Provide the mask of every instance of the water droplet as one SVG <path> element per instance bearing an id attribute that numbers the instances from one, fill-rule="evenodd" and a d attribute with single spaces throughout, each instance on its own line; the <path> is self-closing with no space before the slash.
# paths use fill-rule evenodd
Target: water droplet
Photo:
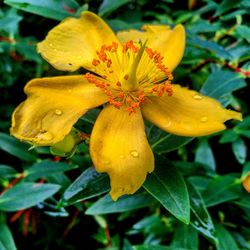
<path id="1" fill-rule="evenodd" d="M 172 122 L 170 121 L 166 122 L 163 126 L 164 128 L 168 128 L 167 127 L 171 126 Z"/>
<path id="2" fill-rule="evenodd" d="M 208 120 L 209 119 L 205 116 L 201 118 L 200 121 L 203 122 L 207 122 Z"/>
<path id="3" fill-rule="evenodd" d="M 56 51 L 58 50 L 54 48 L 53 50 Z"/>
<path id="4" fill-rule="evenodd" d="M 119 159 L 124 159 L 126 157 L 123 155 L 118 156 L 121 158 Z"/>
<path id="5" fill-rule="evenodd" d="M 62 115 L 63 112 L 61 111 L 63 110 L 57 109 L 55 110 L 55 114 L 59 116 Z"/>
<path id="6" fill-rule="evenodd" d="M 102 162 L 105 164 L 109 164 L 111 162 L 107 160 L 106 160 Z"/>
<path id="7" fill-rule="evenodd" d="M 196 100 L 201 100 L 203 97 L 197 94 L 192 97 Z"/>
<path id="8" fill-rule="evenodd" d="M 133 157 L 138 158 L 139 157 L 139 153 L 135 150 L 131 151 L 130 153 Z"/>
<path id="9" fill-rule="evenodd" d="M 48 45 L 51 47 L 54 45 L 51 43 Z"/>

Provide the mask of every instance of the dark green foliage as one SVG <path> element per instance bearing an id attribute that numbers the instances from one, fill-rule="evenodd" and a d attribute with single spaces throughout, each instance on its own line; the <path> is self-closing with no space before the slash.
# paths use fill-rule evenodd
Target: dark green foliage
<path id="1" fill-rule="evenodd" d="M 247 81 L 250 74 L 249 52 L 250 32 L 248 20 L 250 11 L 249 0 L 174 1 L 170 0 L 149 1 L 143 0 L 93 0 L 5 0 L 0 2 L 0 246 L 0 250 L 54 249 L 67 250 L 87 249 L 128 250 L 245 250 L 250 249 L 250 197 L 241 184 L 250 172 L 250 161 L 248 153 L 250 135 L 249 88 Z M 244 118 L 243 122 L 228 121 L 226 130 L 213 135 L 199 138 L 180 137 L 166 133 L 146 122 L 147 136 L 156 158 L 156 167 L 154 172 L 148 176 L 143 186 L 136 194 L 119 198 L 117 202 L 113 202 L 108 193 L 110 189 L 109 178 L 105 173 L 97 173 L 93 168 L 88 149 L 88 139 L 78 145 L 75 154 L 70 158 L 59 158 L 50 154 L 49 148 L 33 148 L 28 144 L 17 140 L 9 135 L 12 110 L 26 98 L 22 88 L 31 78 L 68 74 L 54 69 L 43 60 L 36 52 L 36 43 L 44 38 L 49 30 L 65 17 L 72 16 L 79 16 L 82 10 L 93 11 L 103 17 L 115 31 L 126 29 L 139 29 L 143 24 L 150 23 L 174 25 L 183 22 L 187 33 L 187 44 L 183 60 L 174 73 L 175 82 L 191 88 L 219 100 L 225 107 L 241 111 Z M 89 112 L 77 122 L 76 128 L 89 134 L 100 110 L 97 108 Z M 188 3 L 195 2 L 194 6 L 188 10 Z"/>

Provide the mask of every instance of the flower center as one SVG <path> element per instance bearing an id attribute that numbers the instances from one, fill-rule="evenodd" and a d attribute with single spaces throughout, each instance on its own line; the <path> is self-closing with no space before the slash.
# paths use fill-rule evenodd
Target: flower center
<path id="1" fill-rule="evenodd" d="M 171 96 L 173 92 L 171 81 L 173 77 L 171 73 L 163 63 L 163 57 L 159 52 L 155 51 L 148 47 L 146 47 L 146 43 L 134 43 L 131 39 L 122 46 L 114 42 L 110 45 L 103 45 L 99 51 L 97 51 L 97 58 L 93 58 L 92 65 L 95 67 L 91 70 L 96 74 L 87 73 L 85 76 L 87 80 L 103 90 L 106 95 L 108 96 L 110 104 L 117 108 L 121 108 L 124 105 L 130 114 L 135 112 L 145 101 L 145 96 L 161 96 L 165 94 Z"/>

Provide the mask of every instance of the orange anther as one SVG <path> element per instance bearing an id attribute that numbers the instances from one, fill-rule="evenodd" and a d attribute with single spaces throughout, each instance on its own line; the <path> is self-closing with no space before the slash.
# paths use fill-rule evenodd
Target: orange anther
<path id="1" fill-rule="evenodd" d="M 127 97 L 126 100 L 126 102 L 130 104 L 132 101 L 133 100 L 129 97 Z"/>
<path id="2" fill-rule="evenodd" d="M 128 80 L 129 76 L 126 74 L 124 77 L 125 80 Z"/>
<path id="3" fill-rule="evenodd" d="M 116 84 L 116 86 L 121 87 L 121 83 L 118 81 Z"/>
<path id="4" fill-rule="evenodd" d="M 93 59 L 92 64 L 92 65 L 96 66 L 101 62 L 99 60 L 95 59 Z"/>
<path id="5" fill-rule="evenodd" d="M 107 59 L 107 64 L 106 64 L 109 69 L 112 63 L 111 59 Z"/>

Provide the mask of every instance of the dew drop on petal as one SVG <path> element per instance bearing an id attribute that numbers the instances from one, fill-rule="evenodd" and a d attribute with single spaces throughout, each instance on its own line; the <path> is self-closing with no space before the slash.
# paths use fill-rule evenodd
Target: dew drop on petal
<path id="1" fill-rule="evenodd" d="M 124 159 L 126 157 L 124 155 L 120 155 L 119 157 L 120 159 Z"/>
<path id="2" fill-rule="evenodd" d="M 51 47 L 54 45 L 51 43 L 48 45 Z"/>
<path id="3" fill-rule="evenodd" d="M 130 152 L 131 156 L 135 157 L 133 158 L 138 158 L 139 157 L 139 153 L 135 150 L 134 150 Z"/>
<path id="4" fill-rule="evenodd" d="M 106 160 L 102 162 L 105 164 L 109 164 L 111 162 L 107 160 Z"/>
<path id="5" fill-rule="evenodd" d="M 56 108 L 55 113 L 56 115 L 61 116 L 63 112 L 61 111 L 63 110 L 57 109 Z"/>
<path id="6" fill-rule="evenodd" d="M 197 94 L 192 97 L 196 100 L 201 100 L 203 97 Z"/>
<path id="7" fill-rule="evenodd" d="M 200 121 L 203 122 L 207 122 L 208 120 L 209 119 L 205 116 L 201 117 Z"/>
<path id="8" fill-rule="evenodd" d="M 172 122 L 170 121 L 166 122 L 163 126 L 164 128 L 168 128 L 167 127 L 171 126 Z"/>

